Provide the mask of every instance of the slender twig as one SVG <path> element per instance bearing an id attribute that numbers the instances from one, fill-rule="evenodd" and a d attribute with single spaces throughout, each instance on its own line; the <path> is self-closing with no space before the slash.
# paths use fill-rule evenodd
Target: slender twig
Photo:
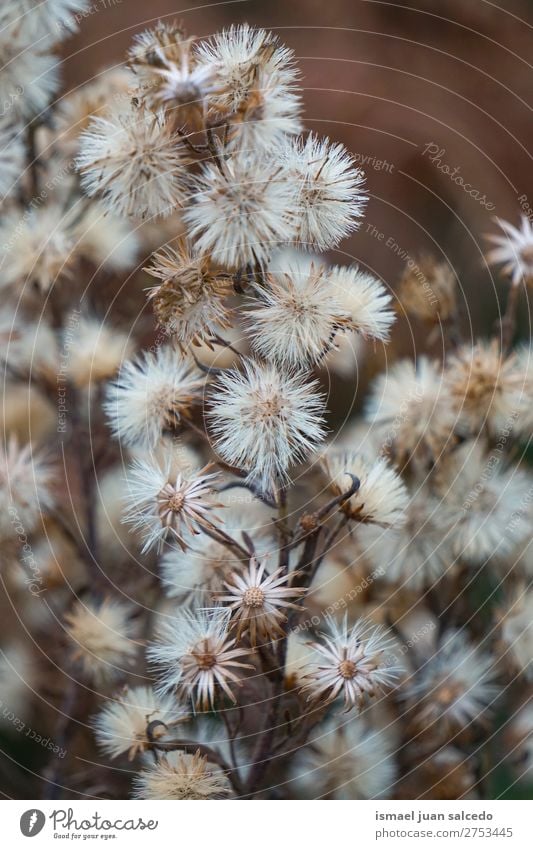
<path id="1" fill-rule="evenodd" d="M 517 310 L 520 290 L 520 286 L 511 284 L 508 294 L 507 299 L 505 312 L 499 323 L 499 329 L 501 336 L 501 348 L 502 354 L 507 353 L 511 348 L 516 330 L 516 326 Z"/>

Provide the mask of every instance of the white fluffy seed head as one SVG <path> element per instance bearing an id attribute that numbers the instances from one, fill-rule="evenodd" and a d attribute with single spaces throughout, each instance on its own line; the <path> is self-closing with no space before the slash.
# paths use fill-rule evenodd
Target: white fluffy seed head
<path id="1" fill-rule="evenodd" d="M 280 152 L 280 158 L 287 173 L 293 192 L 293 209 L 296 227 L 296 240 L 304 247 L 314 247 L 320 250 L 327 250 L 334 247 L 357 228 L 367 199 L 363 191 L 364 175 L 356 166 L 354 160 L 343 145 L 311 135 L 304 141 L 288 141 Z"/>
<path id="2" fill-rule="evenodd" d="M 206 800 L 226 798 L 231 795 L 231 786 L 225 773 L 217 766 L 208 761 L 198 750 L 194 755 L 172 750 L 160 758 L 158 762 L 147 767 L 134 780 L 135 797 L 142 799 L 167 800 Z"/>
<path id="3" fill-rule="evenodd" d="M 73 660 L 78 663 L 84 676 L 90 681 L 98 685 L 107 683 L 125 675 L 133 663 L 140 644 L 135 640 L 135 631 L 131 618 L 132 610 L 124 603 L 114 599 L 106 598 L 101 600 L 78 601 L 65 617 L 70 652 Z"/>
<path id="4" fill-rule="evenodd" d="M 90 197 L 100 197 L 107 208 L 118 215 L 147 218 L 170 215 L 185 200 L 185 157 L 178 137 L 174 135 L 162 113 L 153 113 L 133 101 L 126 101 L 108 112 L 105 117 L 94 117 L 88 128 L 81 136 L 80 151 L 77 161 L 83 188 Z"/>
<path id="5" fill-rule="evenodd" d="M 349 316 L 353 328 L 364 337 L 374 338 L 384 342 L 388 340 L 391 327 L 395 320 L 395 315 L 391 308 L 391 296 L 387 291 L 384 285 L 369 273 L 363 271 L 356 266 L 348 267 L 336 266 L 330 270 L 329 276 L 332 295 L 337 301 L 341 307 Z"/>
<path id="6" fill-rule="evenodd" d="M 189 236 L 199 255 L 211 255 L 214 261 L 230 269 L 240 269 L 250 265 L 263 264 L 275 247 L 290 240 L 294 232 L 291 213 L 292 190 L 276 158 L 270 155 L 240 152 L 223 159 L 219 169 L 214 163 L 207 163 L 198 177 L 194 178 L 192 185 L 192 202 L 184 214 Z"/>
<path id="7" fill-rule="evenodd" d="M 17 184 L 24 169 L 24 146 L 21 128 L 12 123 L 5 117 L 0 117 L 0 201 L 4 200 L 15 192 Z"/>
<path id="8" fill-rule="evenodd" d="M 161 347 L 155 353 L 145 352 L 135 359 L 126 362 L 121 369 L 116 381 L 108 387 L 104 407 L 114 436 L 126 445 L 142 445 L 154 448 L 166 427 L 171 427 L 179 421 L 182 415 L 187 414 L 192 405 L 201 399 L 205 380 L 203 376 L 193 363 L 173 347 Z"/>
<path id="9" fill-rule="evenodd" d="M 324 439 L 323 398 L 317 393 L 317 384 L 298 373 L 284 373 L 272 365 L 245 360 L 243 371 L 232 370 L 220 376 L 211 396 L 210 422 L 217 450 L 226 462 L 248 473 L 248 480 L 257 482 L 264 490 L 272 491 L 281 482 L 287 482 L 289 468 L 309 455 Z"/>
<path id="10" fill-rule="evenodd" d="M 491 235 L 486 238 L 495 246 L 487 253 L 487 262 L 491 264 L 502 264 L 502 272 L 510 277 L 513 285 L 519 285 L 521 281 L 531 284 L 533 280 L 533 225 L 527 216 L 521 215 L 521 228 L 516 228 L 508 222 L 499 218 L 494 219 L 503 231 L 504 235 Z"/>
<path id="11" fill-rule="evenodd" d="M 318 362 L 333 346 L 337 332 L 350 328 L 349 316 L 343 309 L 331 285 L 327 269 L 322 266 L 311 263 L 307 269 L 303 268 L 301 262 L 287 263 L 285 272 L 269 273 L 262 286 L 257 288 L 257 298 L 252 301 L 247 317 L 248 329 L 253 349 L 261 355 L 288 367 L 299 367 Z"/>

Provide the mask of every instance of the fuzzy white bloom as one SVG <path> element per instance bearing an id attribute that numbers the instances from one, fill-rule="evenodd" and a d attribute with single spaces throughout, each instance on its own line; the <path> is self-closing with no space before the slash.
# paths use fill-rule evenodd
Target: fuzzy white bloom
<path id="1" fill-rule="evenodd" d="M 312 647 L 320 656 L 315 664 L 310 665 L 304 679 L 303 692 L 307 693 L 308 700 L 331 703 L 339 697 L 343 698 L 346 711 L 356 708 L 361 711 L 366 697 L 373 698 L 378 690 L 392 685 L 400 672 L 391 653 L 393 642 L 382 628 L 374 625 L 366 620 L 360 620 L 349 628 L 346 613 L 340 623 L 330 616 L 326 615 L 329 634 L 320 633 L 321 641 L 312 643 Z"/>
<path id="2" fill-rule="evenodd" d="M 81 174 L 82 187 L 90 197 L 100 197 L 107 209 L 119 215 L 146 218 L 170 215 L 185 200 L 185 162 L 179 137 L 175 136 L 161 113 L 155 114 L 132 102 L 109 111 L 105 117 L 94 117 L 88 129 L 82 134 L 77 164 Z"/>
<path id="3" fill-rule="evenodd" d="M 0 201 L 13 194 L 17 183 L 21 176 L 25 166 L 25 153 L 21 126 L 12 123 L 4 117 L 0 117 Z"/>
<path id="4" fill-rule="evenodd" d="M 426 587 L 430 587 L 451 569 L 455 560 L 454 551 L 454 513 L 447 506 L 420 487 L 411 497 L 405 511 L 406 523 L 400 528 L 381 528 L 375 525 L 366 525 L 360 529 L 358 536 L 363 548 L 363 556 L 369 560 L 375 570 L 381 569 L 384 580 L 400 589 L 407 588 L 416 591 Z"/>
<path id="5" fill-rule="evenodd" d="M 436 480 L 440 494 L 456 515 L 453 537 L 455 555 L 475 564 L 483 564 L 489 558 L 500 560 L 510 555 L 516 547 L 527 540 L 533 531 L 533 519 L 531 515 L 531 505 L 533 498 L 533 480 L 525 471 L 515 467 L 499 468 L 497 454 L 487 455 L 480 442 L 468 441 L 458 448 L 440 466 Z"/>
<path id="6" fill-rule="evenodd" d="M 137 654 L 140 645 L 135 638 L 136 634 L 131 618 L 132 610 L 125 604 L 114 599 L 106 598 L 102 601 L 96 600 L 78 601 L 65 617 L 72 659 L 79 663 L 82 673 L 88 680 L 97 685 L 103 685 L 129 672 Z"/>
<path id="7" fill-rule="evenodd" d="M 304 375 L 283 373 L 270 365 L 245 360 L 243 372 L 232 370 L 220 376 L 211 396 L 211 408 L 209 416 L 217 450 L 227 463 L 248 472 L 248 480 L 258 482 L 264 490 L 271 490 L 280 482 L 288 481 L 288 467 L 308 456 L 324 438 L 323 411 L 323 400 L 316 390 L 316 382 L 307 382 Z"/>
<path id="8" fill-rule="evenodd" d="M 512 285 L 519 285 L 523 280 L 526 284 L 533 282 L 533 225 L 527 216 L 521 215 L 521 228 L 516 228 L 508 222 L 499 218 L 494 219 L 503 231 L 504 235 L 490 235 L 486 237 L 495 246 L 487 253 L 487 262 L 491 264 L 503 264 L 502 272 L 511 277 Z"/>
<path id="9" fill-rule="evenodd" d="M 255 29 L 246 24 L 230 27 L 197 45 L 197 56 L 200 64 L 213 70 L 213 84 L 209 96 L 209 108 L 216 113 L 232 115 L 245 108 L 261 84 L 273 79 L 277 83 L 289 87 L 296 81 L 297 75 L 294 65 L 294 52 L 288 48 L 280 45 L 277 37 L 263 29 Z"/>
<path id="10" fill-rule="evenodd" d="M 288 142 L 280 151 L 280 158 L 288 177 L 287 181 L 293 191 L 293 208 L 296 225 L 296 240 L 304 246 L 312 246 L 324 251 L 332 248 L 357 228 L 367 199 L 363 191 L 364 176 L 344 146 L 310 134 L 304 143 L 300 140 Z"/>
<path id="11" fill-rule="evenodd" d="M 0 363 L 5 364 L 14 371 L 17 376 L 32 374 L 49 379 L 56 379 L 59 363 L 59 350 L 55 333 L 48 323 L 43 318 L 36 322 L 24 320 L 14 305 L 8 301 L 3 309 L 0 309 Z"/>
<path id="12" fill-rule="evenodd" d="M 524 410 L 530 406 L 530 390 L 526 374 L 521 367 L 521 361 L 514 353 L 506 357 L 502 356 L 497 340 L 489 343 L 479 342 L 472 346 L 463 346 L 448 360 L 445 375 L 445 388 L 451 399 L 456 416 L 456 430 L 463 435 L 476 435 L 483 429 L 487 429 L 490 434 L 497 434 L 513 426 L 515 422 L 519 423 Z"/>
<path id="13" fill-rule="evenodd" d="M 258 640 L 267 641 L 276 639 L 284 635 L 283 623 L 287 621 L 286 610 L 298 608 L 294 601 L 306 593 L 305 589 L 287 585 L 292 577 L 279 568 L 271 574 L 266 573 L 265 566 L 259 564 L 255 558 L 251 558 L 247 569 L 233 570 L 228 579 L 224 584 L 225 592 L 220 593 L 219 600 L 227 604 L 232 613 L 232 624 L 236 629 L 237 641 L 247 632 L 251 645 L 256 646 Z"/>
<path id="14" fill-rule="evenodd" d="M 13 436 L 6 446 L 0 446 L 0 538 L 8 538 L 14 535 L 25 536 L 35 530 L 41 517 L 52 507 L 55 501 L 52 491 L 54 476 L 52 468 L 46 461 L 41 453 L 34 453 L 30 444 L 20 447 Z"/>
<path id="15" fill-rule="evenodd" d="M 321 724 L 314 730 L 309 744 L 298 753 L 291 771 L 291 782 L 295 783 L 296 793 L 301 798 L 351 800 L 385 798 L 392 796 L 397 770 L 394 754 L 396 743 L 396 735 L 391 727 L 375 727 L 365 716 L 347 719 L 336 717 Z"/>
<path id="16" fill-rule="evenodd" d="M 0 225 L 0 286 L 18 286 L 30 289 L 34 286 L 44 293 L 59 280 L 70 276 L 77 255 L 76 240 L 72 227 L 72 217 L 58 202 L 29 208 L 22 214 L 14 209 L 5 214 Z"/>
<path id="17" fill-rule="evenodd" d="M 99 268 L 119 272 L 133 268 L 140 249 L 140 240 L 138 235 L 131 227 L 129 222 L 109 213 L 103 205 L 93 202 L 85 212 L 79 223 L 74 229 L 78 251 Z"/>
<path id="18" fill-rule="evenodd" d="M 145 271 L 161 282 L 150 290 L 148 296 L 159 324 L 175 337 L 178 344 L 185 349 L 191 344 L 207 341 L 230 325 L 230 313 L 226 301 L 233 292 L 229 275 L 213 266 L 208 257 L 195 256 L 190 249 L 183 239 L 176 248 L 168 247 L 154 255 L 152 263 Z"/>
<path id="19" fill-rule="evenodd" d="M 148 726 L 154 722 L 152 737 L 156 739 L 168 731 L 169 727 L 188 719 L 188 713 L 179 705 L 174 696 L 154 693 L 151 688 L 144 686 L 131 688 L 126 687 L 113 699 L 109 700 L 94 721 L 95 736 L 100 749 L 113 759 L 127 753 L 130 760 L 149 748 Z"/>
<path id="20" fill-rule="evenodd" d="M 422 731 L 427 731 L 432 737 L 439 739 L 450 733 L 455 733 L 483 720 L 500 693 L 500 689 L 496 684 L 496 671 L 494 658 L 487 652 L 470 642 L 462 631 L 450 630 L 443 635 L 433 655 L 426 660 L 412 678 L 407 682 L 402 690 L 402 696 L 413 709 L 417 726 Z"/>
<path id="21" fill-rule="evenodd" d="M 60 82 L 59 75 L 60 59 L 49 52 L 50 42 L 49 37 L 39 38 L 39 43 L 34 44 L 34 37 L 7 25 L 3 32 L 0 43 L 0 103 L 3 116 L 26 122 L 43 112 L 59 89 Z M 0 29 L 3 21 L 0 16 Z"/>
<path id="22" fill-rule="evenodd" d="M 513 718 L 506 723 L 504 734 L 504 741 L 505 749 L 514 768 L 514 772 L 519 781 L 530 782 L 533 775 L 533 703 L 529 697 Z"/>
<path id="23" fill-rule="evenodd" d="M 191 700 L 194 707 L 206 711 L 214 708 L 216 693 L 221 690 L 232 702 L 236 701 L 232 688 L 240 683 L 238 670 L 254 668 L 241 661 L 248 653 L 247 649 L 235 648 L 235 640 L 229 636 L 229 611 L 220 609 L 190 611 L 185 608 L 177 611 L 176 618 L 162 625 L 157 643 L 149 648 L 148 657 L 165 672 L 160 685 L 161 692 L 175 691 Z"/>
<path id="24" fill-rule="evenodd" d="M 529 680 L 533 680 L 533 591 L 523 586 L 519 586 L 500 613 L 500 632 L 505 664 L 510 664 Z"/>
<path id="25" fill-rule="evenodd" d="M 140 445 L 153 448 L 160 438 L 164 429 L 177 425 L 183 415 L 187 415 L 192 405 L 201 399 L 205 381 L 204 377 L 193 363 L 172 347 L 159 347 L 155 353 L 143 352 L 139 357 L 124 364 L 115 382 L 108 387 L 104 404 L 113 434 L 126 445 Z"/>
<path id="26" fill-rule="evenodd" d="M 366 406 L 366 418 L 375 428 L 383 449 L 401 464 L 414 457 L 425 463 L 433 461 L 455 441 L 453 436 L 456 417 L 452 404 L 452 399 L 443 380 L 442 369 L 426 357 L 421 355 L 414 364 L 411 360 L 403 360 L 395 364 L 385 373 L 378 376 L 374 382 Z"/>
<path id="27" fill-rule="evenodd" d="M 353 328 L 364 337 L 377 339 L 384 342 L 388 340 L 390 329 L 395 320 L 395 316 L 391 308 L 391 296 L 387 291 L 382 283 L 370 274 L 361 270 L 356 266 L 349 267 L 335 266 L 329 272 L 331 286 L 335 297 L 343 310 L 349 315 Z"/>
<path id="28" fill-rule="evenodd" d="M 80 387 L 87 386 L 91 383 L 111 378 L 117 371 L 122 363 L 132 352 L 133 342 L 125 333 L 102 322 L 94 316 L 85 316 L 76 321 L 75 344 L 69 344 L 65 367 L 65 373 L 72 382 Z M 71 334 L 67 319 L 63 351 L 69 342 Z"/>
<path id="29" fill-rule="evenodd" d="M 205 114 L 205 98 L 212 86 L 213 67 L 201 61 L 193 49 L 194 39 L 186 37 L 182 29 L 174 24 L 159 21 L 153 29 L 146 30 L 135 36 L 133 45 L 129 52 L 130 65 L 139 80 L 144 99 L 153 109 L 166 108 L 170 119 L 176 124 L 190 124 L 194 128 L 200 128 Z"/>
<path id="30" fill-rule="evenodd" d="M 264 263 L 273 249 L 280 244 L 291 240 L 294 231 L 291 210 L 293 204 L 292 189 L 276 157 L 262 153 L 240 152 L 221 157 L 220 168 L 213 163 L 204 164 L 200 175 L 192 179 L 192 202 L 183 215 L 190 237 L 200 255 L 211 254 L 215 262 L 231 269 L 240 269 L 249 264 Z"/>
<path id="31" fill-rule="evenodd" d="M 201 528 L 212 528 L 213 524 L 208 515 L 215 504 L 212 499 L 212 484 L 218 475 L 212 473 L 207 474 L 209 466 L 186 476 L 173 468 L 172 451 L 159 461 L 154 458 L 146 460 L 134 460 L 128 473 L 124 501 L 127 507 L 124 522 L 131 525 L 133 530 L 139 533 L 143 541 L 142 554 L 154 547 L 161 549 L 164 541 L 169 538 L 177 542 L 184 551 L 187 547 L 186 536 L 199 533 Z"/>
<path id="32" fill-rule="evenodd" d="M 336 333 L 351 327 L 348 315 L 337 299 L 326 269 L 311 263 L 306 271 L 302 266 L 302 261 L 292 264 L 288 263 L 284 272 L 268 274 L 265 283 L 256 289 L 258 299 L 254 299 L 247 315 L 247 323 L 253 349 L 261 355 L 285 365 L 296 367 L 318 362 L 334 344 Z"/>
<path id="33" fill-rule="evenodd" d="M 198 751 L 193 755 L 177 751 L 166 753 L 157 763 L 143 770 L 134 780 L 135 797 L 142 799 L 167 800 L 203 800 L 227 798 L 231 795 L 231 786 L 226 775 L 218 766 L 211 763 Z"/>
<path id="34" fill-rule="evenodd" d="M 0 13 L 0 26 L 11 24 L 14 29 L 22 34 L 30 41 L 34 39 L 40 40 L 49 36 L 54 42 L 63 40 L 78 28 L 78 22 L 84 17 L 89 8 L 89 0 L 3 0 L 3 7 Z"/>
<path id="35" fill-rule="evenodd" d="M 334 495 L 340 496 L 349 490 L 352 482 L 350 475 L 355 476 L 359 481 L 359 490 L 341 505 L 341 509 L 351 518 L 363 522 L 375 523 L 384 526 L 399 526 L 405 522 L 405 512 L 409 499 L 407 489 L 397 472 L 381 457 L 372 460 L 359 452 L 350 450 L 337 450 L 331 447 L 322 458 L 322 468 L 328 480 L 328 486 Z"/>

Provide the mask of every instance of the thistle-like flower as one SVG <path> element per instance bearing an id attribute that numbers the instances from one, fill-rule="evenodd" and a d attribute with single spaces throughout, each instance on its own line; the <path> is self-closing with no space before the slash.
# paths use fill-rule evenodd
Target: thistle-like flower
<path id="1" fill-rule="evenodd" d="M 456 298 L 457 278 L 452 268 L 445 262 L 440 263 L 434 258 L 430 256 L 422 256 L 416 263 L 413 259 L 409 260 L 399 286 L 399 299 L 406 312 L 425 321 L 436 324 L 447 321 L 456 311 Z"/>
<path id="2" fill-rule="evenodd" d="M 154 764 L 143 770 L 134 780 L 135 796 L 141 799 L 168 800 L 202 800 L 226 798 L 231 796 L 231 786 L 225 774 L 219 767 L 208 762 L 206 757 L 197 752 L 193 755 L 176 751 L 167 753 Z"/>
<path id="3" fill-rule="evenodd" d="M 288 264 L 284 273 L 269 273 L 263 286 L 257 288 L 258 300 L 254 300 L 248 314 L 248 326 L 252 347 L 262 356 L 292 367 L 318 362 L 332 346 L 337 332 L 351 328 L 349 316 L 337 299 L 325 268 L 311 263 L 306 270 L 301 261 Z"/>
<path id="4" fill-rule="evenodd" d="M 497 340 L 490 343 L 477 342 L 474 346 L 463 346 L 448 360 L 445 376 L 445 387 L 451 398 L 457 421 L 456 430 L 463 435 L 475 435 L 485 428 L 492 434 L 504 429 L 520 419 L 522 413 L 529 405 L 527 377 L 520 367 L 520 361 L 514 353 L 506 357 L 501 353 Z"/>
<path id="5" fill-rule="evenodd" d="M 193 128 L 200 128 L 205 115 L 205 99 L 212 86 L 213 66 L 201 61 L 193 50 L 194 38 L 186 36 L 182 28 L 174 23 L 170 24 L 159 21 L 154 28 L 145 31 L 135 37 L 133 45 L 129 52 L 129 60 L 131 68 L 138 78 L 145 102 L 154 110 L 162 108 L 166 110 L 170 120 L 176 125 L 189 125 Z"/>
<path id="6" fill-rule="evenodd" d="M 280 568 L 268 576 L 265 567 L 252 558 L 244 571 L 233 571 L 228 581 L 224 583 L 226 593 L 220 595 L 220 601 L 227 603 L 232 613 L 232 623 L 236 628 L 237 641 L 244 633 L 248 634 L 252 646 L 257 645 L 257 640 L 264 641 L 274 640 L 284 635 L 282 624 L 287 621 L 285 610 L 298 608 L 294 601 L 306 593 L 305 589 L 287 585 L 292 579 L 291 575 L 284 574 Z"/>
<path id="7" fill-rule="evenodd" d="M 364 177 L 343 145 L 332 143 L 327 139 L 321 139 L 311 134 L 305 142 L 289 140 L 281 152 L 281 159 L 294 195 L 293 204 L 296 227 L 295 239 L 304 247 L 315 247 L 322 251 L 332 248 L 357 228 L 367 199 L 363 191 Z"/>
<path id="8" fill-rule="evenodd" d="M 367 403 L 366 418 L 375 428 L 383 450 L 394 458 L 397 463 L 402 465 L 414 456 L 423 463 L 435 461 L 445 449 L 455 444 L 454 429 L 457 417 L 448 388 L 443 379 L 442 369 L 423 355 L 414 363 L 409 360 L 403 360 L 393 365 L 391 369 L 379 376 L 374 382 Z"/>
<path id="9" fill-rule="evenodd" d="M 131 103 L 109 111 L 105 117 L 95 116 L 81 137 L 80 150 L 77 162 L 83 188 L 90 197 L 100 197 L 107 209 L 119 215 L 146 218 L 169 215 L 185 200 L 184 173 L 185 160 L 179 138 L 175 136 L 162 114 L 150 112 L 142 106 Z"/>
<path id="10" fill-rule="evenodd" d="M 200 400 L 206 380 L 194 363 L 172 347 L 159 347 L 155 353 L 145 352 L 135 359 L 126 362 L 121 369 L 115 382 L 108 387 L 104 407 L 114 436 L 126 445 L 141 445 L 154 448 L 165 428 L 171 429 L 179 423 L 182 416 L 187 416 L 192 405 Z"/>
<path id="11" fill-rule="evenodd" d="M 350 490 L 350 476 L 355 476 L 359 482 L 359 487 L 356 493 L 342 503 L 341 508 L 349 518 L 366 523 L 373 523 L 384 526 L 399 526 L 405 522 L 405 512 L 409 499 L 406 487 L 398 474 L 380 457 L 372 461 L 368 457 L 356 451 L 329 449 L 322 459 L 322 468 L 328 480 L 328 486 L 333 494 L 339 496 Z"/>
<path id="12" fill-rule="evenodd" d="M 498 697 L 500 689 L 496 684 L 496 671 L 494 659 L 490 654 L 471 643 L 461 631 L 451 630 L 444 634 L 434 653 L 405 685 L 402 695 L 408 705 L 413 708 L 416 727 L 422 732 L 426 731 L 433 737 L 444 739 L 449 733 L 457 733 L 484 719 L 488 710 Z"/>
<path id="13" fill-rule="evenodd" d="M 52 468 L 39 451 L 34 453 L 30 444 L 20 447 L 16 439 L 12 436 L 6 446 L 0 446 L 0 539 L 7 538 L 18 533 L 25 535 L 31 532 L 37 527 L 40 517 L 53 506 L 55 499 L 52 492 L 54 473 Z"/>
<path id="14" fill-rule="evenodd" d="M 46 292 L 57 280 L 70 277 L 75 259 L 79 254 L 74 233 L 71 224 L 71 217 L 60 204 L 52 202 L 46 205 L 28 208 L 22 215 L 14 209 L 4 215 L 0 228 L 0 286 L 36 287 L 42 292 Z"/>
<path id="15" fill-rule="evenodd" d="M 132 340 L 124 333 L 103 323 L 94 316 L 85 316 L 76 321 L 76 344 L 70 346 L 68 361 L 65 368 L 66 375 L 79 387 L 87 386 L 92 382 L 96 382 L 111 378 L 116 373 L 124 359 L 131 355 Z M 67 318 L 67 329 L 69 323 Z"/>
<path id="16" fill-rule="evenodd" d="M 76 31 L 78 19 L 84 17 L 89 7 L 89 0 L 3 0 L 2 9 L 0 13 L 0 27 L 10 23 L 15 29 L 30 41 L 48 36 L 55 41 L 60 41 Z"/>
<path id="17" fill-rule="evenodd" d="M 197 57 L 202 65 L 212 69 L 214 77 L 212 89 L 209 94 L 209 109 L 217 115 L 232 115 L 245 108 L 257 89 L 260 80 L 271 77 L 286 84 L 292 84 L 296 77 L 293 51 L 279 44 L 277 37 L 263 29 L 256 29 L 246 24 L 231 27 L 216 34 L 210 40 L 199 43 L 197 47 Z"/>
<path id="18" fill-rule="evenodd" d="M 387 291 L 382 283 L 370 274 L 361 270 L 356 266 L 348 267 L 336 266 L 330 270 L 329 274 L 332 296 L 349 317 L 352 328 L 366 338 L 373 338 L 384 342 L 388 340 L 391 327 L 395 320 L 395 316 L 391 308 L 391 296 Z"/>
<path id="19" fill-rule="evenodd" d="M 293 190 L 277 159 L 272 155 L 241 151 L 220 158 L 220 165 L 209 163 L 205 164 L 200 175 L 192 180 L 192 201 L 184 214 L 189 236 L 199 255 L 211 255 L 215 262 L 230 269 L 241 269 L 250 264 L 255 265 L 264 263 L 273 249 L 280 244 L 290 240 L 294 232 L 291 212 Z"/>
<path id="20" fill-rule="evenodd" d="M 133 664 L 140 645 L 135 638 L 135 632 L 131 618 L 131 610 L 126 604 L 106 597 L 103 601 L 97 600 L 78 601 L 69 613 L 65 615 L 72 659 L 80 664 L 83 675 L 96 685 L 103 685 L 125 674 Z"/>
<path id="21" fill-rule="evenodd" d="M 212 500 L 212 484 L 218 475 L 208 472 L 210 466 L 186 476 L 179 471 L 175 472 L 172 468 L 172 457 L 170 453 L 159 462 L 155 459 L 136 460 L 132 463 L 127 480 L 127 493 L 124 499 L 128 509 L 124 517 L 124 522 L 131 525 L 133 530 L 139 533 L 143 540 L 143 553 L 154 547 L 161 549 L 164 541 L 169 538 L 177 542 L 184 551 L 187 547 L 186 536 L 200 533 L 200 528 L 213 528 L 213 523 L 209 517 L 210 510 L 216 505 Z"/>
<path id="22" fill-rule="evenodd" d="M 360 620 L 352 627 L 348 628 L 347 613 L 340 624 L 331 617 L 327 617 L 330 634 L 321 634 L 322 642 L 312 642 L 312 648 L 321 656 L 316 665 L 312 665 L 304 677 L 305 683 L 302 691 L 307 694 L 309 701 L 318 701 L 328 705 L 342 695 L 346 711 L 356 708 L 361 710 L 366 697 L 373 698 L 377 690 L 392 685 L 400 670 L 386 654 L 392 647 L 392 641 L 383 629 L 364 620 Z"/>
<path id="23" fill-rule="evenodd" d="M 149 656 L 156 665 L 163 668 L 164 672 L 160 687 L 163 692 L 173 691 L 190 700 L 195 708 L 206 711 L 214 708 L 217 691 L 221 690 L 234 704 L 236 699 L 232 688 L 240 684 L 240 678 L 236 670 L 252 669 L 252 665 L 241 662 L 248 653 L 246 649 L 235 648 L 235 639 L 229 636 L 229 611 L 218 608 L 213 610 L 200 609 L 193 612 L 189 610 L 179 610 L 176 618 L 162 626 L 158 643 L 149 648 Z"/>
<path id="24" fill-rule="evenodd" d="M 272 490 L 281 481 L 287 481 L 289 467 L 309 455 L 324 438 L 322 397 L 316 392 L 316 382 L 308 382 L 303 375 L 282 373 L 273 366 L 246 360 L 243 372 L 232 370 L 220 376 L 211 397 L 211 410 L 209 416 L 216 446 L 224 460 L 233 466 L 248 471 L 248 480 L 255 480 L 265 490 Z"/>
<path id="25" fill-rule="evenodd" d="M 526 215 L 522 215 L 520 229 L 499 218 L 494 219 L 504 232 L 504 236 L 496 235 L 490 235 L 486 237 L 495 246 L 487 254 L 487 262 L 491 264 L 503 264 L 502 271 L 511 278 L 512 284 L 516 286 L 522 282 L 533 283 L 533 225 Z"/>
<path id="26" fill-rule="evenodd" d="M 113 759 L 127 753 L 130 761 L 150 747 L 151 741 L 148 736 L 148 726 L 153 723 L 152 740 L 168 731 L 170 727 L 188 719 L 188 712 L 170 695 L 155 694 L 149 687 L 139 686 L 132 688 L 125 688 L 100 711 L 94 722 L 95 736 L 100 749 Z"/>
<path id="27" fill-rule="evenodd" d="M 158 324 L 175 337 L 177 343 L 185 349 L 191 344 L 207 341 L 222 329 L 229 326 L 230 311 L 225 301 L 232 292 L 231 280 L 228 274 L 214 267 L 207 256 L 194 256 L 186 242 L 182 240 L 177 248 L 170 247 L 155 254 L 152 265 L 146 269 L 149 274 L 161 282 L 150 290 L 148 296 L 153 308 Z"/>

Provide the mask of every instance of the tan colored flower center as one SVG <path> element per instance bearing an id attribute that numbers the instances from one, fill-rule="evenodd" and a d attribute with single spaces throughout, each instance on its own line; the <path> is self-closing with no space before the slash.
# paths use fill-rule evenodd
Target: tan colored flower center
<path id="1" fill-rule="evenodd" d="M 533 263 L 533 246 L 529 245 L 521 249 L 521 257 L 524 262 L 529 263 Z"/>
<path id="2" fill-rule="evenodd" d="M 183 493 L 179 492 L 176 492 L 168 498 L 167 505 L 168 509 L 175 513 L 179 513 L 182 509 L 185 501 L 185 497 Z"/>
<path id="3" fill-rule="evenodd" d="M 461 688 L 459 684 L 443 684 L 435 691 L 435 700 L 437 704 L 443 707 L 449 707 L 452 703 L 458 699 L 461 693 Z"/>
<path id="4" fill-rule="evenodd" d="M 246 590 L 243 596 L 243 601 L 244 605 L 254 608 L 258 608 L 263 606 L 264 600 L 264 593 L 259 587 L 253 587 Z"/>
<path id="5" fill-rule="evenodd" d="M 216 657 L 213 653 L 209 652 L 199 653 L 201 652 L 192 652 L 198 667 L 201 669 L 210 669 L 215 666 L 217 661 Z"/>
<path id="6" fill-rule="evenodd" d="M 339 665 L 339 673 L 343 678 L 348 679 L 352 679 L 355 675 L 357 670 L 354 662 L 348 659 L 342 660 Z"/>

